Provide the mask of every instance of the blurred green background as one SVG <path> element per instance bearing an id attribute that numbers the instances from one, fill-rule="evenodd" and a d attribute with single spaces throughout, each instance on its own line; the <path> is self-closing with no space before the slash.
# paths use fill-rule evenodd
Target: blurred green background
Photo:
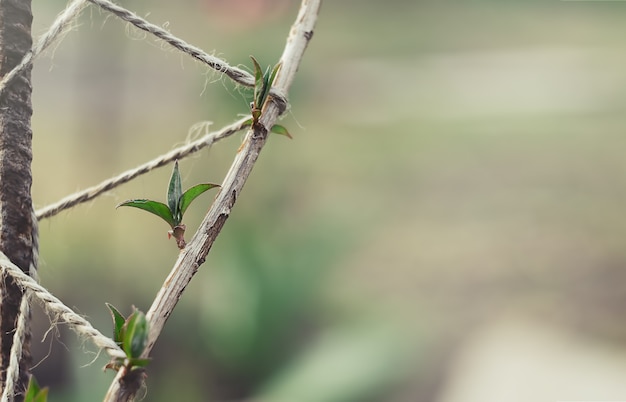
<path id="1" fill-rule="evenodd" d="M 374 402 L 626 399 L 626 324 L 626 215 L 626 132 L 626 2 L 524 1 L 386 1 L 347 0 L 324 2 L 316 31 L 290 93 L 291 109 L 283 121 L 296 139 L 271 138 L 220 237 L 175 310 L 155 348 L 147 379 L 146 401 Z M 209 119 L 216 129 L 247 112 L 249 94 L 198 63 L 92 6 L 63 40 L 38 59 L 33 72 L 34 200 L 38 208 L 153 158 L 190 139 L 190 126 Z M 95 200 L 41 222 L 41 282 L 104 333 L 112 332 L 106 301 L 128 314 L 132 305 L 146 311 L 178 255 L 164 223 L 140 211 L 113 207 L 128 198 L 163 199 L 172 166 L 147 174 Z M 185 40 L 236 65 L 250 66 L 250 53 L 266 66 L 277 61 L 299 4 L 294 0 L 199 1 L 133 0 L 120 3 Z M 38 382 L 51 387 L 51 401 L 101 401 L 114 373 L 101 373 L 107 359 L 61 325 L 35 345 Z M 221 182 L 241 141 L 240 133 L 181 162 L 184 188 L 200 182 Z M 64 6 L 64 1 L 34 1 L 34 35 L 42 34 Z M 213 194 L 203 196 L 190 207 L 185 219 L 190 237 L 210 205 Z M 46 334 L 49 322 L 40 312 L 35 316 L 36 342 Z M 536 392 L 521 397 L 520 388 Z"/>

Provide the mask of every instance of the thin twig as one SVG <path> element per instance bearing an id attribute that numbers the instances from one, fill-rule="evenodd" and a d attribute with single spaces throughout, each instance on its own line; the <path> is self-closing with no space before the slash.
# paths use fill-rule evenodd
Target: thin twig
<path id="1" fill-rule="evenodd" d="M 70 195 L 55 203 L 42 208 L 36 211 L 36 215 L 38 220 L 44 219 L 55 215 L 64 210 L 74 206 L 91 200 L 102 194 L 143 174 L 174 161 L 185 157 L 200 150 L 245 128 L 245 122 L 249 119 L 249 115 L 217 131 L 209 133 L 194 141 L 177 148 L 137 167 L 122 173 L 112 178 L 105 180 L 99 184 Z"/>
<path id="2" fill-rule="evenodd" d="M 124 358 L 125 354 L 113 340 L 105 336 L 93 327 L 89 322 L 66 306 L 62 302 L 10 261 L 4 253 L 0 252 L 0 266 L 5 274 L 10 275 L 22 287 L 28 292 L 41 301 L 44 309 L 52 320 L 60 319 L 67 323 L 69 327 L 75 331 L 79 335 L 88 337 L 97 347 L 106 351 L 111 357 L 115 358 L 119 357 Z"/>
<path id="3" fill-rule="evenodd" d="M 197 231 L 185 248 L 181 252 L 178 259 L 152 304 L 147 314 L 150 326 L 148 343 L 142 357 L 148 357 L 166 322 L 185 289 L 201 265 L 226 221 L 266 141 L 268 133 L 267 127 L 272 127 L 280 113 L 280 105 L 272 101 L 266 104 L 259 123 L 247 132 L 242 146 L 238 151 L 229 171 L 214 202 Z M 274 85 L 281 93 L 287 93 L 292 82 L 308 43 L 312 36 L 320 6 L 321 0 L 303 0 L 296 21 L 292 27 L 281 59 L 282 67 Z M 105 402 L 131 401 L 141 385 L 124 377 L 124 373 L 120 370 L 105 397 Z"/>

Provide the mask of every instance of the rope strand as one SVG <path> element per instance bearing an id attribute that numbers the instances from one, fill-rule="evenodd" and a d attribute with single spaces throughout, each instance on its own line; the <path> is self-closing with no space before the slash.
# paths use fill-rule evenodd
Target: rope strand
<path id="1" fill-rule="evenodd" d="M 8 274 L 25 289 L 25 292 L 30 294 L 42 302 L 43 307 L 47 314 L 51 317 L 59 318 L 78 334 L 88 337 L 99 348 L 104 350 L 112 357 L 119 357 L 124 358 L 125 354 L 113 340 L 105 336 L 97 330 L 85 319 L 66 306 L 46 289 L 12 263 L 4 253 L 0 252 L 0 266 L 5 274 Z"/>
<path id="2" fill-rule="evenodd" d="M 214 56 L 209 55 L 201 49 L 186 42 L 160 27 L 147 21 L 136 14 L 108 0 L 87 0 L 90 2 L 115 15 L 119 18 L 130 23 L 139 29 L 151 34 L 162 40 L 181 52 L 185 53 L 215 70 L 226 75 L 234 81 L 244 86 L 251 87 L 255 86 L 255 79 L 251 74 L 244 70 L 231 66 L 225 61 Z M 275 91 L 271 91 L 272 96 L 278 101 L 283 112 L 287 104 L 287 98 L 282 94 Z"/>
<path id="3" fill-rule="evenodd" d="M 55 203 L 42 208 L 36 211 L 36 216 L 38 220 L 44 219 L 55 215 L 64 210 L 93 199 L 105 192 L 110 190 L 139 176 L 176 160 L 181 159 L 239 131 L 245 127 L 245 123 L 249 118 L 249 116 L 238 120 L 238 121 L 215 132 L 211 132 L 196 140 L 173 150 L 139 166 L 135 168 L 122 173 L 115 177 L 105 180 L 99 184 L 70 195 Z"/>
<path id="4" fill-rule="evenodd" d="M 31 65 L 34 59 L 59 37 L 71 29 L 73 21 L 77 18 L 86 6 L 88 1 L 98 6 L 140 29 L 153 35 L 162 40 L 181 52 L 185 53 L 215 70 L 226 75 L 234 81 L 244 86 L 251 87 L 255 85 L 254 77 L 246 71 L 229 65 L 226 61 L 211 55 L 175 36 L 166 30 L 140 17 L 136 14 L 108 0 L 73 0 L 55 20 L 46 33 L 42 35 L 30 51 L 26 53 L 21 62 L 0 80 L 0 96 L 9 82 Z M 271 95 L 282 105 L 281 110 L 285 109 L 288 101 L 284 95 L 272 90 Z"/>
<path id="5" fill-rule="evenodd" d="M 43 34 L 29 52 L 27 52 L 19 64 L 15 67 L 0 80 L 0 94 L 1 96 L 9 82 L 30 66 L 35 58 L 39 55 L 51 44 L 59 37 L 70 30 L 73 22 L 80 14 L 87 4 L 86 0 L 75 0 L 69 4 L 63 12 L 59 14 L 46 33 Z"/>
<path id="6" fill-rule="evenodd" d="M 28 318 L 30 315 L 30 297 L 26 294 L 24 294 L 21 301 L 19 314 L 11 348 L 10 360 L 4 388 L 2 395 L 1 402 L 11 402 L 14 400 L 15 388 L 20 372 L 20 362 L 22 355 L 23 344 L 27 330 Z"/>

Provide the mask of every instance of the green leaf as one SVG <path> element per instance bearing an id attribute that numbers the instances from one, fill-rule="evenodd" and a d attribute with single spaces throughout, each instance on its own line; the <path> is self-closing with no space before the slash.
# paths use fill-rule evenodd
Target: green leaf
<path id="1" fill-rule="evenodd" d="M 118 204 L 116 208 L 123 206 L 135 207 L 146 211 L 158 216 L 167 222 L 172 228 L 179 224 L 181 222 L 175 220 L 169 207 L 163 203 L 155 201 L 144 199 L 136 199 L 134 200 L 129 200 Z"/>
<path id="2" fill-rule="evenodd" d="M 126 323 L 126 326 L 123 343 L 122 347 L 128 357 L 133 358 L 138 358 L 146 347 L 148 335 L 148 322 L 143 312 L 136 310 L 129 317 Z"/>
<path id="3" fill-rule="evenodd" d="M 270 88 L 273 86 L 275 79 L 279 71 L 282 66 L 282 65 L 279 61 L 279 63 L 275 65 L 273 69 L 268 83 Z"/>
<path id="4" fill-rule="evenodd" d="M 252 119 L 248 119 L 242 123 L 242 127 L 252 126 L 253 122 L 253 119 L 251 118 Z"/>
<path id="5" fill-rule="evenodd" d="M 122 329 L 126 320 L 124 316 L 112 305 L 108 303 L 105 303 L 111 312 L 112 317 L 114 322 L 114 341 L 119 344 L 121 344 L 123 340 L 123 333 Z"/>
<path id="6" fill-rule="evenodd" d="M 253 109 L 258 108 L 262 106 L 258 101 L 259 100 L 259 96 L 263 89 L 264 76 L 261 68 L 258 62 L 254 57 L 255 56 L 250 56 L 254 65 L 255 75 L 255 83 L 253 101 L 254 99 Z"/>
<path id="7" fill-rule="evenodd" d="M 25 395 L 24 402 L 46 402 L 48 394 L 48 387 L 41 389 L 34 376 L 31 376 L 29 382 L 27 390 Z"/>
<path id="8" fill-rule="evenodd" d="M 271 129 L 270 131 L 277 134 L 286 136 L 291 139 L 293 139 L 293 138 L 285 127 L 281 125 L 275 124 Z"/>
<path id="9" fill-rule="evenodd" d="M 167 196 L 168 205 L 175 224 L 174 226 L 179 224 L 182 219 L 182 215 L 179 209 L 180 198 L 182 197 L 182 186 L 181 179 L 178 167 L 178 161 L 176 161 L 174 167 L 171 177 L 168 189 Z"/>
<path id="10" fill-rule="evenodd" d="M 270 74 L 269 66 L 263 77 L 263 82 L 257 103 L 259 109 L 262 109 L 265 103 L 269 91 L 270 85 L 269 86 Z"/>
<path id="11" fill-rule="evenodd" d="M 205 183 L 203 184 L 199 184 L 192 187 L 185 191 L 180 199 L 179 210 L 180 210 L 181 218 L 184 214 L 186 210 L 193 200 L 203 193 L 212 188 L 221 187 L 217 184 Z"/>
<path id="12" fill-rule="evenodd" d="M 40 391 L 40 387 L 34 376 L 31 376 L 25 397 L 25 401 L 33 401 L 35 397 Z"/>
<path id="13" fill-rule="evenodd" d="M 258 108 L 262 108 L 267 100 L 269 93 L 277 74 L 280 69 L 281 65 L 280 63 L 276 64 L 270 73 L 269 67 L 264 76 L 264 80 L 261 94 L 260 94 L 258 102 Z"/>
<path id="14" fill-rule="evenodd" d="M 255 85 L 259 86 L 261 84 L 263 76 L 263 73 L 259 63 L 258 62 L 255 57 L 251 55 L 250 57 L 254 65 L 255 75 Z"/>
<path id="15" fill-rule="evenodd" d="M 47 402 L 48 392 L 49 389 L 47 387 L 42 389 L 41 389 L 37 395 L 36 395 L 34 400 L 32 401 L 35 402 Z"/>

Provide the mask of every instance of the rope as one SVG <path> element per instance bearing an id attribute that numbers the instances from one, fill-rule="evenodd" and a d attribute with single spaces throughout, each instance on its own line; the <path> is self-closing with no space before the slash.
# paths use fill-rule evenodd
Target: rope
<path id="1" fill-rule="evenodd" d="M 22 355 L 23 344 L 28 326 L 28 319 L 30 315 L 29 297 L 27 295 L 23 295 L 20 305 L 20 309 L 16 327 L 11 348 L 9 366 L 7 370 L 7 376 L 1 400 L 1 402 L 12 402 L 15 394 L 15 386 L 19 377 L 20 371 L 20 362 Z"/>
<path id="2" fill-rule="evenodd" d="M 172 34 L 166 30 L 145 20 L 134 13 L 108 0 L 87 0 L 90 2 L 97 5 L 138 28 L 159 38 L 181 52 L 185 53 L 207 65 L 211 68 L 217 71 L 225 74 L 234 81 L 244 86 L 251 87 L 255 86 L 255 78 L 249 73 L 241 69 L 231 66 L 223 60 L 208 54 L 201 49 L 190 44 Z M 273 90 L 271 94 L 277 100 L 281 106 L 281 111 L 284 111 L 287 101 L 285 96 Z"/>
<path id="3" fill-rule="evenodd" d="M 39 284 L 32 278 L 19 269 L 16 265 L 11 262 L 5 254 L 0 252 L 0 266 L 4 272 L 12 276 L 14 280 L 24 288 L 25 292 L 38 299 L 42 304 L 44 309 L 50 318 L 63 320 L 68 326 L 78 334 L 89 338 L 97 347 L 106 351 L 106 353 L 115 358 L 125 358 L 125 354 L 113 340 L 103 335 L 97 330 L 85 319 L 66 306 L 46 289 Z"/>
<path id="4" fill-rule="evenodd" d="M 59 14 L 46 33 L 43 34 L 29 52 L 27 52 L 19 64 L 15 67 L 0 80 L 0 95 L 2 95 L 8 83 L 32 64 L 33 60 L 60 36 L 71 29 L 73 21 L 77 17 L 87 4 L 86 0 L 75 0 L 69 4 L 63 12 Z"/>
<path id="5" fill-rule="evenodd" d="M 115 15 L 121 19 L 130 23 L 140 29 L 153 35 L 162 40 L 181 52 L 185 53 L 215 70 L 226 75 L 239 84 L 250 87 L 255 85 L 254 77 L 249 73 L 241 69 L 231 66 L 225 61 L 214 56 L 209 55 L 201 49 L 186 42 L 160 27 L 147 21 L 136 14 L 108 0 L 74 0 L 66 8 L 54 21 L 47 32 L 43 34 L 32 48 L 23 58 L 20 63 L 0 80 L 0 96 L 3 93 L 8 83 L 32 64 L 33 60 L 43 52 L 57 38 L 71 29 L 73 21 L 77 18 L 85 7 L 88 1 Z M 284 95 L 275 91 L 271 91 L 272 96 L 281 104 L 281 111 L 286 110 L 287 100 Z"/>
<path id="6" fill-rule="evenodd" d="M 28 330 L 28 323 L 31 317 L 30 308 L 30 304 L 31 298 L 29 294 L 24 293 L 20 305 L 20 309 L 11 347 L 9 364 L 3 391 L 0 402 L 13 402 L 15 394 L 15 385 L 19 382 L 20 368 L 20 363 L 22 356 L 23 345 L 25 341 Z M 33 209 L 31 214 L 32 228 L 31 232 L 32 250 L 32 258 L 28 273 L 32 279 L 38 283 L 38 277 L 37 270 L 39 258 L 39 237 L 38 222 Z"/>
<path id="7" fill-rule="evenodd" d="M 39 220 L 53 216 L 64 210 L 93 199 L 103 193 L 112 189 L 154 169 L 165 165 L 178 159 L 181 159 L 241 130 L 247 125 L 243 124 L 250 119 L 248 116 L 217 131 L 208 133 L 200 138 L 194 141 L 173 150 L 139 166 L 135 168 L 122 173 L 115 177 L 105 180 L 99 184 L 70 195 L 55 203 L 42 208 L 36 211 L 36 216 Z"/>

